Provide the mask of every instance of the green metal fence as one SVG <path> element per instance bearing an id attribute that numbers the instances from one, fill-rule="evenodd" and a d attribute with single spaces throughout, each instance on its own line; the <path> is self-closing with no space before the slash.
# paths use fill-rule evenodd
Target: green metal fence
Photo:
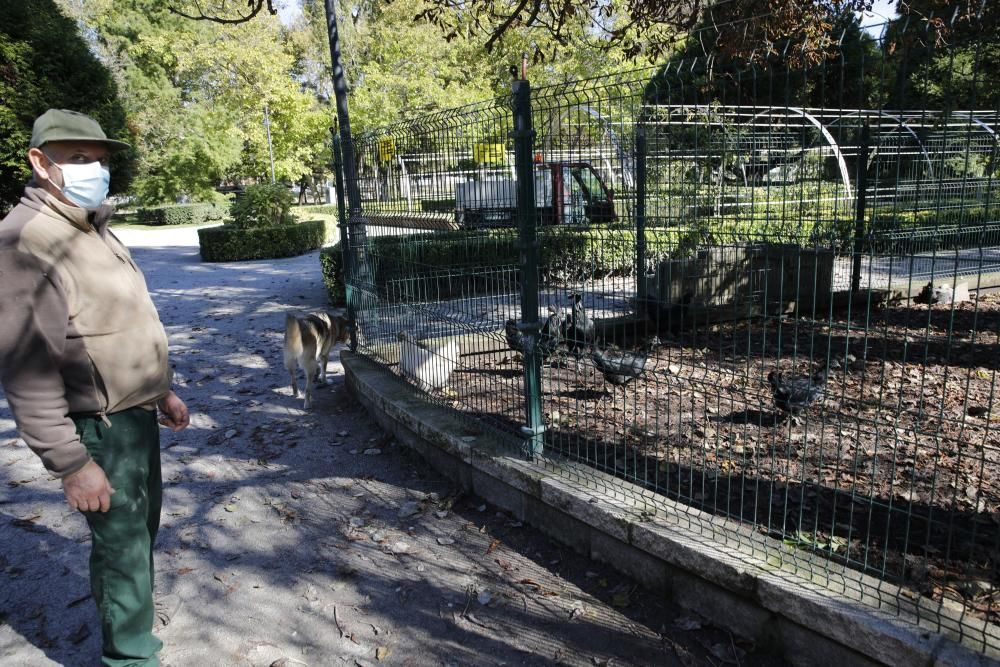
<path id="1" fill-rule="evenodd" d="M 682 55 L 665 65 L 614 77 L 534 90 L 526 80 L 513 82 L 511 96 L 387 127 L 354 140 L 364 215 L 345 220 L 345 278 L 360 351 L 469 417 L 470 428 L 484 424 L 539 461 L 576 460 L 691 508 L 690 524 L 718 541 L 737 541 L 767 560 L 775 537 L 800 557 L 817 579 L 866 599 L 886 598 L 877 582 L 889 582 L 916 596 L 891 600 L 989 652 L 1000 650 L 1000 525 L 1000 409 L 994 407 L 1000 352 L 1000 221 L 997 192 L 1000 91 L 989 80 L 997 65 L 994 46 L 968 38 L 941 44 L 894 24 L 878 40 L 845 33 L 840 54 L 806 70 L 784 66 L 781 55 L 755 65 Z"/>

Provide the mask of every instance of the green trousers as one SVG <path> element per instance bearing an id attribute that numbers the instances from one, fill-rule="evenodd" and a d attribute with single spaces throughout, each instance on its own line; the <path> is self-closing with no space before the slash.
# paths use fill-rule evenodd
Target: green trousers
<path id="1" fill-rule="evenodd" d="M 103 468 L 114 490 L 109 512 L 84 512 L 92 537 L 90 564 L 91 591 L 99 611 L 102 631 L 102 663 L 110 667 L 156 666 L 160 663 L 156 655 L 163 643 L 152 634 L 154 615 L 152 550 L 159 524 L 161 505 L 161 480 L 159 430 L 155 412 L 138 407 L 108 415 L 110 427 L 96 416 L 73 416 L 78 434 L 93 460 Z"/>

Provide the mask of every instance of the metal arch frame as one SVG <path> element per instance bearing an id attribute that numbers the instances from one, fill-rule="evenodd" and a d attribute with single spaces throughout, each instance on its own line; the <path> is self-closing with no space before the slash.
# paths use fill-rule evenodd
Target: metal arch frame
<path id="1" fill-rule="evenodd" d="M 888 113 L 883 110 L 857 110 L 840 117 L 830 122 L 829 125 L 838 124 L 841 120 L 855 116 L 859 116 L 863 113 L 874 113 L 897 121 L 901 127 L 905 128 L 913 137 L 917 142 L 927 164 L 930 173 L 930 177 L 934 178 L 934 171 L 932 161 L 924 143 L 909 123 L 906 122 L 903 117 Z M 878 152 L 880 146 L 875 146 L 870 155 L 870 159 L 874 157 Z"/>
<path id="2" fill-rule="evenodd" d="M 993 155 L 996 156 L 1000 153 L 1000 136 L 991 126 L 974 115 L 972 110 L 967 111 L 961 111 L 957 112 L 968 116 L 969 120 L 977 124 L 993 139 L 994 145 Z"/>
<path id="3" fill-rule="evenodd" d="M 845 189 L 846 196 L 849 200 L 853 195 L 850 183 L 849 172 L 842 152 L 839 145 L 827 129 L 825 125 L 817 118 L 803 109 L 798 107 L 792 107 L 772 107 L 768 110 L 760 112 L 751 117 L 748 124 L 760 117 L 774 112 L 779 110 L 790 111 L 804 118 L 819 130 L 833 150 L 837 158 L 839 168 Z"/>

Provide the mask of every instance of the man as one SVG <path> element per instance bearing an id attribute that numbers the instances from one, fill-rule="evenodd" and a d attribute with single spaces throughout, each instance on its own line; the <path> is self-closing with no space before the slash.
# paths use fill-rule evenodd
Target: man
<path id="1" fill-rule="evenodd" d="M 103 204 L 110 181 L 108 157 L 128 144 L 108 139 L 98 123 L 88 116 L 72 111 L 50 109 L 35 121 L 27 158 L 34 172 L 21 200 L 0 225 L 0 380 L 21 435 L 52 475 L 60 479 L 68 505 L 84 514 L 92 535 L 90 569 L 92 594 L 101 616 L 103 665 L 157 665 L 161 643 L 152 633 L 154 614 L 152 549 L 159 523 L 161 489 L 158 421 L 177 432 L 190 422 L 185 403 L 170 390 L 166 335 L 142 276 L 126 248 L 107 230 L 111 209 Z"/>

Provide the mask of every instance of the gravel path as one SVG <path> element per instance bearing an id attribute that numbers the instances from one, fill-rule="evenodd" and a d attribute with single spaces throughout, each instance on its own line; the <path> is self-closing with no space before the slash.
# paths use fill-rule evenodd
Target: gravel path
<path id="1" fill-rule="evenodd" d="M 166 644 L 161 659 L 172 666 L 413 665 L 689 665 L 737 663 L 745 665 L 778 664 L 708 623 L 669 606 L 611 570 L 566 551 L 537 532 L 457 489 L 381 431 L 345 391 L 340 363 L 331 361 L 329 386 L 316 392 L 314 408 L 306 413 L 291 396 L 280 360 L 284 312 L 323 306 L 325 300 L 316 253 L 285 260 L 223 264 L 201 264 L 194 229 L 123 230 L 119 233 L 143 268 L 169 335 L 177 389 L 192 410 L 192 426 L 180 435 L 163 431 L 164 510 L 157 550 L 158 592 L 176 594 L 185 602 L 160 634 Z M 89 538 L 82 518 L 65 506 L 60 488 L 17 437 L 9 410 L 0 395 L 0 665 L 97 665 L 100 643 L 85 570 Z"/>

